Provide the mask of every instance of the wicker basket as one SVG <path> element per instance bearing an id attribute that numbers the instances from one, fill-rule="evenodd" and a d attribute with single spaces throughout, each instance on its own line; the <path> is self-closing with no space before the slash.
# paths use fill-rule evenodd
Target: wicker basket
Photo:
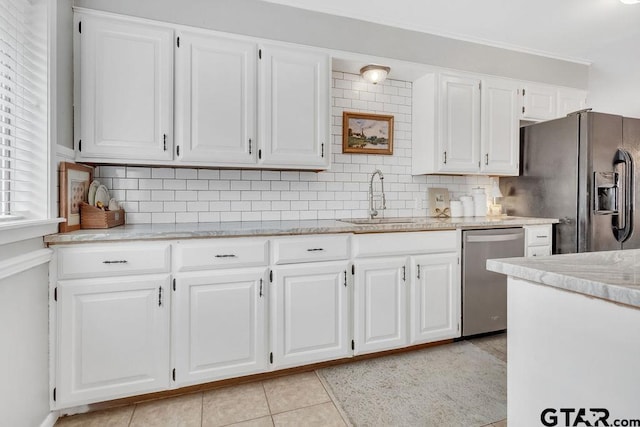
<path id="1" fill-rule="evenodd" d="M 82 229 L 103 229 L 115 227 L 124 224 L 125 220 L 125 213 L 123 209 L 112 211 L 99 209 L 86 203 L 81 203 L 80 220 L 80 225 Z"/>

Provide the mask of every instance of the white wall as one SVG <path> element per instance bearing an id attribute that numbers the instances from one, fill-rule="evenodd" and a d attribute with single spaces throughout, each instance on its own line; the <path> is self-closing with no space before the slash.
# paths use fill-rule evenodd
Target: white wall
<path id="1" fill-rule="evenodd" d="M 597 111 L 622 115 L 632 117 L 640 118 L 640 57 L 637 53 L 639 40 L 632 40 L 608 46 L 597 53 L 590 70 L 588 100 L 587 105 Z"/>
<path id="2" fill-rule="evenodd" d="M 583 89 L 587 86 L 589 68 L 585 65 L 473 43 L 362 21 L 357 19 L 347 18 L 254 0 L 74 0 L 74 6 L 83 7 L 162 21 L 296 43 L 444 67 Z"/>
<path id="3" fill-rule="evenodd" d="M 0 358 L 0 413 L 2 425 L 20 427 L 31 427 L 40 425 L 49 414 L 48 337 L 48 264 L 42 264 L 38 266 L 0 280 L 0 341 L 1 345 Z M 33 253 L 45 246 L 40 238 L 11 244 L 0 246 L 0 266 L 4 266 L 21 255 Z M 4 269 L 0 267 L 0 277 L 4 275 Z"/>
<path id="4" fill-rule="evenodd" d="M 330 171 L 320 172 L 191 169 L 102 166 L 97 168 L 95 176 L 112 190 L 113 197 L 124 202 L 127 223 L 158 223 L 267 220 L 330 219 L 367 216 L 368 203 L 367 198 L 369 177 L 376 168 L 384 173 L 384 183 L 388 209 L 382 213 L 386 216 L 401 216 L 426 215 L 426 187 L 447 187 L 455 198 L 470 192 L 472 187 L 480 185 L 488 189 L 490 182 L 488 177 L 462 176 L 411 176 L 411 113 L 412 91 L 410 82 L 389 79 L 380 85 L 366 84 L 359 75 L 334 72 L 332 78 L 332 165 Z M 342 154 L 342 111 L 370 112 L 394 115 L 394 155 L 389 155 Z M 376 177 L 376 195 L 380 189 Z"/>

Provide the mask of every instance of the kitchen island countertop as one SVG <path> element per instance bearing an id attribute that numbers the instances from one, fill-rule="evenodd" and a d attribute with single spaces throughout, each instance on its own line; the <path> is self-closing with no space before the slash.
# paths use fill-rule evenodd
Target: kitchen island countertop
<path id="1" fill-rule="evenodd" d="M 353 224 L 345 221 L 333 220 L 267 221 L 234 222 L 156 224 L 139 224 L 125 225 L 107 229 L 89 229 L 50 235 L 45 237 L 45 243 L 55 244 L 139 240 L 155 240 L 221 237 L 262 236 L 315 234 L 397 232 L 446 230 L 476 228 L 517 227 L 527 225 L 539 225 L 557 223 L 557 219 L 498 216 L 493 217 L 431 218 L 421 217 L 409 218 L 410 222 L 375 224 Z"/>
<path id="2" fill-rule="evenodd" d="M 503 259 L 487 260 L 487 266 L 488 270 L 525 280 L 618 303 L 640 308 L 640 249 L 569 254 L 541 257 Z"/>

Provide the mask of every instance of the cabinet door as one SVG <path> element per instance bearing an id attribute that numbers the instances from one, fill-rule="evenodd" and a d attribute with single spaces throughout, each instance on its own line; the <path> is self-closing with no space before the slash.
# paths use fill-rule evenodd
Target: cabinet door
<path id="1" fill-rule="evenodd" d="M 230 164 L 254 164 L 257 151 L 255 133 L 256 99 L 256 76 L 257 44 L 211 36 L 205 36 L 186 32 L 179 34 L 181 44 L 176 50 L 176 143 L 179 148 L 178 159 L 189 162 L 221 165 Z"/>
<path id="2" fill-rule="evenodd" d="M 260 72 L 260 125 L 261 163 L 267 166 L 290 168 L 301 168 L 322 169 L 329 167 L 329 158 L 330 140 L 329 135 L 330 63 L 328 55 L 308 50 L 271 46 L 265 46 L 261 49 Z"/>
<path id="3" fill-rule="evenodd" d="M 453 338 L 460 336 L 460 287 L 458 254 L 447 254 L 425 255 L 412 257 L 412 280 L 410 302 L 411 300 L 411 315 L 410 326 L 411 344 L 417 344 Z"/>
<path id="4" fill-rule="evenodd" d="M 76 55 L 79 88 L 75 111 L 76 121 L 79 125 L 77 137 L 78 159 L 100 159 L 124 162 L 134 160 L 171 160 L 173 135 L 173 30 L 137 22 L 85 15 L 80 15 L 75 18 L 81 31 L 76 31 Z"/>
<path id="5" fill-rule="evenodd" d="M 177 277 L 173 302 L 173 349 L 175 368 L 175 383 L 180 386 L 240 376 L 265 371 L 267 364 L 267 353 L 265 348 L 266 326 L 266 268 L 255 268 L 242 270 L 222 270 L 181 275 Z"/>
<path id="6" fill-rule="evenodd" d="M 538 85 L 528 84 L 530 85 L 525 85 L 522 91 L 523 98 L 522 119 L 539 120 L 549 120 L 557 117 L 557 112 L 556 108 L 557 98 L 556 88 L 542 85 Z"/>
<path id="7" fill-rule="evenodd" d="M 564 88 L 560 88 L 557 92 L 557 117 L 563 117 L 570 113 L 586 108 L 586 101 L 587 93 L 581 90 Z"/>
<path id="8" fill-rule="evenodd" d="M 492 79 L 485 79 L 482 84 L 481 145 L 481 172 L 490 174 L 509 175 L 518 175 L 519 149 L 519 116 L 518 107 L 519 103 L 517 83 L 506 80 Z"/>
<path id="9" fill-rule="evenodd" d="M 350 355 L 348 327 L 349 306 L 348 301 L 348 261 L 314 263 L 280 266 L 273 269 L 273 279 L 270 302 L 271 322 L 271 345 L 273 353 L 272 366 L 277 369 L 346 357 Z"/>
<path id="10" fill-rule="evenodd" d="M 480 125 L 480 79 L 446 74 L 441 74 L 440 79 L 440 139 L 439 161 L 441 171 L 458 173 L 479 171 Z"/>
<path id="11" fill-rule="evenodd" d="M 406 257 L 396 258 L 375 258 L 355 261 L 354 302 L 354 333 L 355 349 L 354 354 L 361 354 L 407 346 L 406 291 Z"/>
<path id="12" fill-rule="evenodd" d="M 170 291 L 168 275 L 145 276 L 59 281 L 58 286 L 58 315 L 57 400 L 59 408 L 107 400 L 165 389 L 169 387 L 169 321 Z"/>

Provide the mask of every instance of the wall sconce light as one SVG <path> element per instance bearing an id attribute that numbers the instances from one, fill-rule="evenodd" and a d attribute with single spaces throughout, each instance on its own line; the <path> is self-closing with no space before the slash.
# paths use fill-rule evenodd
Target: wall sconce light
<path id="1" fill-rule="evenodd" d="M 390 67 L 383 66 L 377 65 L 368 65 L 360 68 L 360 75 L 367 81 L 373 84 L 381 83 L 385 80 L 390 70 Z"/>

